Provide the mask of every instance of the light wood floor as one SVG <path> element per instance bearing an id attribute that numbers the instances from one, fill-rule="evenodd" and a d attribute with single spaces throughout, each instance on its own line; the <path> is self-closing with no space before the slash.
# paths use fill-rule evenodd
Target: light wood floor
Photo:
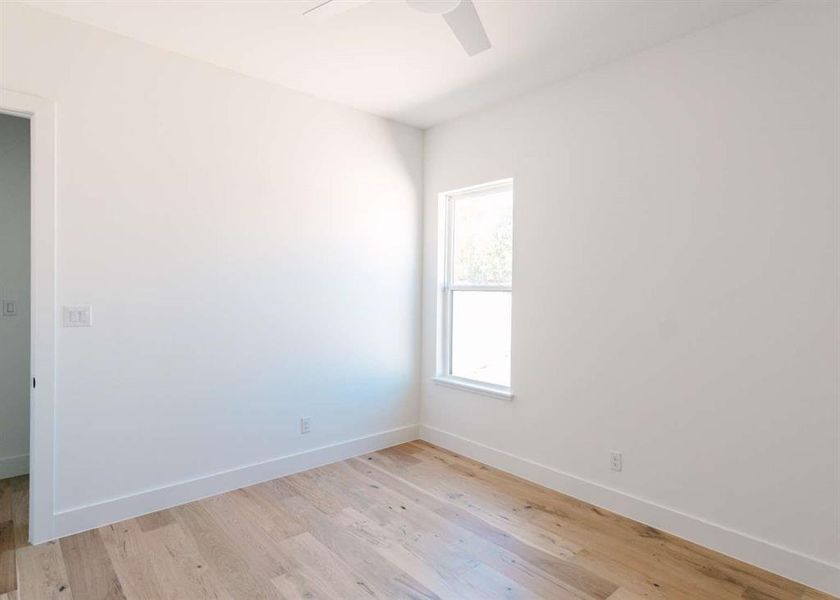
<path id="1" fill-rule="evenodd" d="M 637 598 L 811 600 L 830 598 L 792 582 L 422 442 L 415 442 L 36 546 L 25 545 L 27 482 L 25 477 L 0 481 L 0 600 L 200 599 L 325 598 L 344 600 L 359 598 L 524 598 L 633 600 Z"/>

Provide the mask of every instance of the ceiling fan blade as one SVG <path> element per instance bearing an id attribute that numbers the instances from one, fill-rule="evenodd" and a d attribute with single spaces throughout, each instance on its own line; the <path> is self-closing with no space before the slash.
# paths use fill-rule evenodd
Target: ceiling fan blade
<path id="1" fill-rule="evenodd" d="M 368 3 L 371 0 L 317 0 L 312 3 L 312 6 L 303 12 L 303 16 L 310 18 L 325 19 L 338 15 L 351 9 Z"/>
<path id="2" fill-rule="evenodd" d="M 451 11 L 443 15 L 447 23 L 469 56 L 473 56 L 490 48 L 491 44 L 481 21 L 472 0 L 461 0 L 458 6 Z"/>

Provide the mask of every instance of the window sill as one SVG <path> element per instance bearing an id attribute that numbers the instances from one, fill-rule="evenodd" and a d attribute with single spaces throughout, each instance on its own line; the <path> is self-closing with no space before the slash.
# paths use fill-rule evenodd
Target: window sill
<path id="1" fill-rule="evenodd" d="M 513 400 L 513 395 L 510 389 L 502 387 L 453 377 L 437 376 L 432 379 L 436 384 L 490 397 L 508 400 Z"/>

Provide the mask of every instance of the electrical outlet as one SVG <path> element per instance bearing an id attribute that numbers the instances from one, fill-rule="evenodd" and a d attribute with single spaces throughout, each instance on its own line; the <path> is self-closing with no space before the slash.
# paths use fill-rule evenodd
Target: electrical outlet
<path id="1" fill-rule="evenodd" d="M 17 316 L 17 305 L 16 301 L 12 300 L 2 300 L 2 316 Z"/>
<path id="2" fill-rule="evenodd" d="M 310 433 L 311 429 L 311 417 L 303 417 L 300 421 L 300 434 L 306 434 Z"/>
<path id="3" fill-rule="evenodd" d="M 611 470 L 619 472 L 622 471 L 622 453 L 613 451 L 610 454 L 610 466 Z"/>

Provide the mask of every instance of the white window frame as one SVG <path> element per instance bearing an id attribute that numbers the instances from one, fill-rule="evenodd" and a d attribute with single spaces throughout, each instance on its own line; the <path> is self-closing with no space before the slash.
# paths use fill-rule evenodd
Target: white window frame
<path id="1" fill-rule="evenodd" d="M 513 399 L 511 373 L 511 387 L 456 376 L 452 374 L 453 300 L 455 292 L 461 291 L 500 292 L 509 292 L 513 295 L 512 283 L 508 285 L 459 285 L 454 282 L 454 205 L 457 198 L 508 187 L 513 194 L 513 179 L 504 179 L 480 185 L 449 191 L 439 195 L 439 229 L 438 276 L 439 288 L 438 309 L 439 319 L 438 326 L 437 367 L 434 381 L 438 384 L 492 397 L 507 399 Z"/>

